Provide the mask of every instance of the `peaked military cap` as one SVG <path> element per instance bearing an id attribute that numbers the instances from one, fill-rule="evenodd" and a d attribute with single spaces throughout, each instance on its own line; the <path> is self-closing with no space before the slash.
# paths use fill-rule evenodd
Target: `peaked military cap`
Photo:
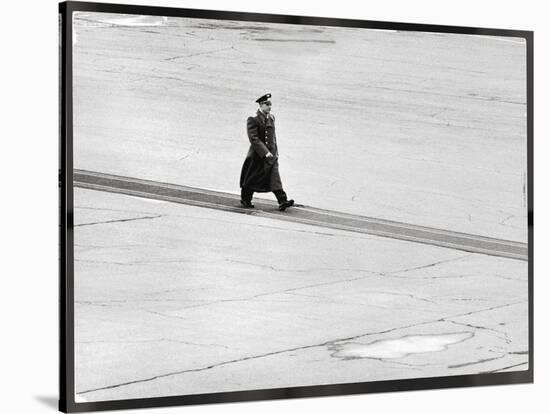
<path id="1" fill-rule="evenodd" d="M 256 102 L 260 104 L 265 102 L 269 100 L 271 97 L 272 96 L 271 93 L 268 93 L 259 98 L 254 102 Z"/>

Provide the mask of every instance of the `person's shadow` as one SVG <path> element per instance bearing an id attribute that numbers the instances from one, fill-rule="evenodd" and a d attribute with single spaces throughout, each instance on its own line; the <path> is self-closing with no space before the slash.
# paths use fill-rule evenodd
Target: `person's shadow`
<path id="1" fill-rule="evenodd" d="M 35 399 L 44 405 L 49 407 L 55 410 L 56 412 L 58 409 L 58 398 L 54 396 L 35 396 Z"/>

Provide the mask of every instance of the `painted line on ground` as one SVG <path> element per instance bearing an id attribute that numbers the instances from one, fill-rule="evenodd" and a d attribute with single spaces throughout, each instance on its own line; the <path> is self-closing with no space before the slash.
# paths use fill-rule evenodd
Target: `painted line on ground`
<path id="1" fill-rule="evenodd" d="M 74 170 L 74 187 L 102 191 L 214 209 L 272 219 L 288 221 L 328 228 L 396 239 L 477 253 L 526 261 L 528 257 L 528 247 L 526 243 L 504 240 L 428 227 L 368 217 L 298 205 L 284 212 L 279 212 L 275 203 L 268 200 L 259 200 L 255 202 L 257 209 L 243 209 L 239 204 L 239 195 L 220 191 L 208 190 L 180 185 L 82 170 Z"/>

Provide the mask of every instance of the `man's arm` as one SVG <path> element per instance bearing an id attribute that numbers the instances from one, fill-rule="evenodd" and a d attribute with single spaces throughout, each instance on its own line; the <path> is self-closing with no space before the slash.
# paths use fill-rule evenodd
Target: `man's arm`
<path id="1" fill-rule="evenodd" d="M 247 120 L 247 132 L 249 140 L 254 150 L 262 159 L 268 154 L 270 154 L 270 152 L 267 148 L 265 144 L 261 141 L 258 135 L 258 127 L 254 117 L 249 117 Z"/>

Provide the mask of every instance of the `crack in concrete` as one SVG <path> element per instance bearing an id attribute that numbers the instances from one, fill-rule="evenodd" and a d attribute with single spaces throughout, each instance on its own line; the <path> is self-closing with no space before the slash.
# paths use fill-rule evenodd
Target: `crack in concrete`
<path id="1" fill-rule="evenodd" d="M 148 74 L 146 79 L 152 79 L 169 80 L 173 80 L 179 82 L 181 82 L 188 85 L 193 83 L 189 81 L 176 76 L 170 76 L 154 75 Z M 168 86 L 165 86 L 164 89 L 168 91 Z"/>
<path id="2" fill-rule="evenodd" d="M 507 355 L 503 355 L 501 356 L 491 358 L 481 359 L 480 359 L 476 361 L 459 364 L 453 365 L 449 365 L 448 368 L 451 369 L 461 368 L 474 365 L 483 364 L 483 363 L 501 359 L 505 357 Z"/>
<path id="3" fill-rule="evenodd" d="M 308 345 L 310 346 L 298 347 L 281 351 L 268 352 L 263 354 L 240 358 L 213 364 L 205 367 L 171 372 L 143 379 L 125 382 L 108 386 L 76 392 L 78 394 L 83 394 L 126 386 L 138 383 L 148 382 L 161 378 L 195 372 L 199 372 L 230 364 L 242 362 L 254 359 L 266 357 L 279 354 L 319 346 L 317 345 Z"/>
<path id="4" fill-rule="evenodd" d="M 78 259 L 74 259 L 75 262 L 89 263 L 100 264 L 105 264 L 124 265 L 134 265 L 131 263 L 116 262 L 108 261 L 102 261 L 90 260 Z"/>
<path id="5" fill-rule="evenodd" d="M 154 311 L 147 309 L 141 309 L 142 311 L 153 314 L 169 318 L 186 320 L 186 321 L 190 320 L 188 318 L 175 315 L 169 315 L 159 312 Z"/>
<path id="6" fill-rule="evenodd" d="M 96 306 L 101 307 L 120 307 L 121 305 L 120 303 L 116 302 L 111 303 L 105 302 L 84 301 L 75 301 L 74 303 L 78 305 Z"/>
<path id="7" fill-rule="evenodd" d="M 336 268 L 322 267 L 318 268 L 298 269 L 290 269 L 278 268 L 274 266 L 249 262 L 230 259 L 225 259 L 226 263 L 227 262 L 250 265 L 251 266 L 269 269 L 278 272 L 305 273 L 320 271 L 352 272 L 369 273 L 372 277 L 384 275 L 383 274 L 363 269 L 355 268 Z M 339 283 L 337 282 L 329 282 L 332 283 Z"/>
<path id="8" fill-rule="evenodd" d="M 144 260 L 146 261 L 140 260 L 128 262 L 127 263 L 127 264 L 132 265 L 143 265 L 143 264 L 147 265 L 152 264 L 168 264 L 168 263 L 172 264 L 189 263 L 193 261 L 186 259 L 179 258 L 175 258 L 173 259 L 151 260 Z"/>
<path id="9" fill-rule="evenodd" d="M 411 271 L 423 269 L 436 266 L 440 264 L 456 261 L 464 259 L 464 258 L 472 256 L 472 254 L 466 254 L 468 255 L 464 255 L 457 257 L 443 260 L 435 262 L 425 265 L 414 267 L 396 271 L 390 272 L 387 274 L 392 275 L 398 273 L 405 273 Z"/>
<path id="10" fill-rule="evenodd" d="M 80 17 L 75 17 L 74 20 L 76 28 L 81 29 L 87 28 L 91 26 L 87 25 L 89 26 L 77 26 L 78 23 L 84 22 L 96 24 L 100 26 L 107 27 L 116 27 L 116 25 L 112 23 L 105 22 L 103 21 L 90 18 L 86 18 L 82 17 L 78 16 Z"/>
<path id="11" fill-rule="evenodd" d="M 503 276 L 501 275 L 494 274 L 489 276 L 493 277 L 498 278 L 506 280 L 514 281 L 519 282 L 526 283 L 529 281 L 526 279 L 522 279 L 510 277 Z"/>
<path id="12" fill-rule="evenodd" d="M 434 299 L 439 299 L 437 303 L 446 302 L 487 302 L 488 300 L 489 299 L 475 298 L 462 298 L 442 297 L 437 297 Z"/>
<path id="13" fill-rule="evenodd" d="M 470 328 L 479 329 L 496 333 L 503 336 L 499 337 L 506 342 L 506 343 L 511 345 L 512 341 L 506 332 L 504 332 L 484 326 L 480 326 L 474 325 L 468 323 L 464 323 L 451 320 L 447 320 L 446 322 L 453 323 L 451 324 L 462 326 L 466 326 Z"/>
<path id="14" fill-rule="evenodd" d="M 94 225 L 101 224 L 106 224 L 124 222 L 134 221 L 138 220 L 153 219 L 161 217 L 163 217 L 163 215 L 158 215 L 156 216 L 146 216 L 134 218 L 123 219 L 111 220 L 103 221 L 88 223 L 79 224 L 75 224 L 74 227 L 78 227 Z"/>
<path id="15" fill-rule="evenodd" d="M 379 358 L 367 358 L 371 360 L 376 360 L 385 364 L 385 365 L 389 364 L 393 364 L 401 366 L 406 366 L 410 368 L 412 368 L 416 370 L 420 370 L 423 367 L 436 366 L 436 364 L 415 364 L 403 362 L 394 361 L 389 359 Z"/>
<path id="16" fill-rule="evenodd" d="M 373 293 L 379 293 L 398 296 L 403 296 L 412 298 L 412 299 L 421 301 L 434 304 L 439 304 L 438 302 L 422 297 L 414 295 L 415 294 L 410 294 L 398 292 L 382 291 L 373 291 Z"/>
<path id="17" fill-rule="evenodd" d="M 150 247 L 149 245 L 141 244 L 128 244 L 102 245 L 84 244 L 74 243 L 74 246 L 83 249 L 91 250 L 94 249 L 133 249 L 146 248 Z"/>
<path id="18" fill-rule="evenodd" d="M 527 365 L 530 363 L 528 362 L 524 362 L 522 363 L 516 364 L 509 366 L 493 370 L 480 372 L 480 374 L 484 374 L 495 373 L 503 371 L 511 368 L 515 368 L 523 365 Z"/>
<path id="19" fill-rule="evenodd" d="M 391 278 L 405 279 L 412 280 L 438 280 L 457 279 L 461 279 L 469 277 L 477 277 L 477 275 L 466 274 L 466 275 L 443 276 L 420 276 L 422 277 L 416 276 L 400 276 L 388 273 L 384 274 L 382 274 L 386 277 Z"/>
<path id="20" fill-rule="evenodd" d="M 448 319 L 461 317 L 465 316 L 469 316 L 477 313 L 488 312 L 494 310 L 526 303 L 528 302 L 526 301 L 520 301 L 511 303 L 508 304 L 500 305 L 489 308 L 473 311 L 467 313 L 461 314 L 456 315 L 443 318 L 442 321 L 448 321 Z"/>
<path id="21" fill-rule="evenodd" d="M 104 261 L 100 261 L 81 259 L 75 259 L 75 262 L 92 263 L 108 264 L 112 264 L 128 266 L 148 265 L 165 264 L 173 264 L 190 263 L 192 260 L 184 259 L 176 259 L 154 260 L 140 261 L 122 262 Z"/>
<path id="22" fill-rule="evenodd" d="M 287 292 L 285 294 L 303 297 L 316 298 L 323 300 L 325 303 L 340 304 L 358 306 L 373 308 L 382 309 L 388 310 L 388 307 L 378 305 L 361 303 L 357 302 L 341 301 L 328 298 L 324 296 L 313 295 L 309 295 L 295 292 Z"/>
<path id="23" fill-rule="evenodd" d="M 97 344 L 99 343 L 114 344 L 112 343 L 129 344 L 154 343 L 159 342 L 169 342 L 185 344 L 186 345 L 212 347 L 220 347 L 226 349 L 232 349 L 229 347 L 224 345 L 212 343 L 198 343 L 169 338 L 160 338 L 156 339 L 130 340 L 103 340 L 81 341 L 76 341 L 76 343 L 85 344 Z"/>
<path id="24" fill-rule="evenodd" d="M 443 279 L 441 280 L 452 279 L 461 279 L 471 277 L 493 277 L 508 280 L 526 283 L 529 281 L 517 278 L 503 276 L 495 274 L 489 275 L 477 274 L 469 274 L 446 276 L 399 276 L 395 274 L 389 273 L 382 274 L 386 277 L 413 280 L 411 279 L 426 280 L 436 280 Z"/>
<path id="25" fill-rule="evenodd" d="M 529 351 L 515 351 L 511 352 L 507 352 L 508 355 L 528 355 L 529 353 Z"/>
<path id="26" fill-rule="evenodd" d="M 227 365 L 286 353 L 331 345 L 341 342 L 352 340 L 367 336 L 383 334 L 398 330 L 407 329 L 428 324 L 444 321 L 447 319 L 470 315 L 476 313 L 480 313 L 511 306 L 524 302 L 501 305 L 489 308 L 433 320 L 423 322 L 401 327 L 393 328 L 377 332 L 373 332 L 357 335 L 350 337 L 327 341 L 317 344 L 313 344 L 256 355 L 215 363 L 204 367 L 184 370 L 175 371 L 146 378 L 106 386 L 77 392 L 77 394 L 83 394 L 126 386 L 141 383 L 153 381 L 162 378 L 178 375 L 196 372 L 200 372 Z M 491 372 L 494 372 L 515 367 L 515 366 L 510 366 Z M 516 365 L 516 366 L 523 365 L 526 363 Z"/>
<path id="27" fill-rule="evenodd" d="M 146 302 L 152 302 L 156 303 L 158 302 L 162 303 L 169 302 L 199 302 L 202 300 L 194 299 L 168 299 L 170 298 L 162 299 L 147 299 L 127 299 L 97 300 L 92 301 L 88 300 L 77 300 L 73 303 L 83 305 L 108 306 L 114 304 L 130 304 Z"/>
<path id="28" fill-rule="evenodd" d="M 434 304 L 438 304 L 438 302 L 435 302 L 426 298 L 425 298 L 411 294 L 399 292 L 387 291 L 372 291 L 370 290 L 364 293 L 384 294 L 389 295 L 402 296 L 409 297 L 413 299 L 422 301 Z M 326 300 L 327 302 L 334 303 L 347 303 L 355 305 L 370 306 L 376 307 L 378 308 L 387 309 L 387 307 L 364 304 L 356 302 L 336 301 L 326 297 L 327 296 L 310 295 L 295 293 L 287 293 L 292 294 L 300 296 L 311 297 L 322 299 Z"/>
<path id="29" fill-rule="evenodd" d="M 222 303 L 233 302 L 240 302 L 252 300 L 262 297 L 274 295 L 279 294 L 285 294 L 289 292 L 316 287 L 349 282 L 364 279 L 370 277 L 376 276 L 376 274 L 370 274 L 370 275 L 335 281 L 303 286 L 294 288 L 284 289 L 285 290 L 267 292 L 243 298 L 225 299 L 217 300 L 202 304 L 184 307 L 183 309 L 188 309 L 214 305 Z M 163 315 L 168 317 L 170 315 Z"/>
<path id="30" fill-rule="evenodd" d="M 209 51 L 203 52 L 194 53 L 186 55 L 180 55 L 168 58 L 165 58 L 164 61 L 172 61 L 183 58 L 187 58 L 197 56 L 213 54 L 228 50 L 234 49 L 236 49 L 232 46 L 224 48 Z"/>
<path id="31" fill-rule="evenodd" d="M 131 210 L 124 209 L 124 210 L 120 209 L 116 209 L 99 207 L 80 206 L 76 206 L 73 208 L 78 209 L 88 210 L 101 211 L 120 212 L 129 213 L 150 214 L 150 212 Z"/>

